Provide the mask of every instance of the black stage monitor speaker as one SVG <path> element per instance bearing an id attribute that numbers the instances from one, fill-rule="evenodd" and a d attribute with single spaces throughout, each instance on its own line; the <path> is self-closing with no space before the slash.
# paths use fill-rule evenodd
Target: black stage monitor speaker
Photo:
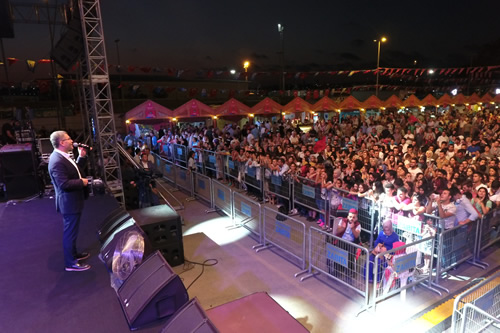
<path id="1" fill-rule="evenodd" d="M 31 143 L 25 143 L 23 144 L 4 145 L 0 150 L 0 165 L 1 175 L 6 188 L 7 199 L 18 199 L 37 194 L 39 190 L 36 165 L 34 154 Z"/>
<path id="2" fill-rule="evenodd" d="M 167 205 L 160 205 L 129 211 L 129 212 L 136 222 L 144 231 L 148 237 L 154 250 L 159 250 L 170 265 L 175 266 L 182 264 L 184 260 L 183 244 L 181 219 L 177 212 Z"/>
<path id="3" fill-rule="evenodd" d="M 169 320 L 160 333 L 172 333 L 176 332 L 197 333 L 218 333 L 219 331 L 209 319 L 198 301 L 196 297 L 195 297 L 176 312 Z"/>
<path id="4" fill-rule="evenodd" d="M 148 238 L 140 227 L 136 225 L 134 219 L 130 218 L 114 230 L 114 231 L 106 240 L 102 246 L 100 252 L 99 256 L 100 260 L 104 263 L 107 268 L 109 272 L 113 272 L 112 268 L 113 260 L 114 255 L 115 257 L 115 252 L 119 251 L 118 246 L 121 242 L 123 243 L 124 239 L 122 238 L 133 233 L 137 233 L 141 235 L 144 239 L 144 247 L 143 260 L 153 252 L 153 251 Z"/>
<path id="5" fill-rule="evenodd" d="M 110 213 L 105 218 L 101 224 L 97 232 L 97 235 L 101 244 L 105 242 L 108 237 L 122 224 L 130 218 L 130 214 L 123 209 L 122 207 L 118 207 Z"/>
<path id="6" fill-rule="evenodd" d="M 157 251 L 150 256 L 133 272 L 118 290 L 117 294 L 124 314 L 131 329 L 135 329 L 156 321 L 169 318 L 179 309 L 188 302 L 188 293 L 180 278 L 176 275 L 160 253 Z"/>

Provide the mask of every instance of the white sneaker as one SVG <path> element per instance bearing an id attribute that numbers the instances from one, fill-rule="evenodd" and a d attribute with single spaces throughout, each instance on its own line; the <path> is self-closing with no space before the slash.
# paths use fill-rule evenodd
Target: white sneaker
<path id="1" fill-rule="evenodd" d="M 289 213 L 289 215 L 297 215 L 298 214 L 298 210 L 296 208 L 292 209 Z"/>

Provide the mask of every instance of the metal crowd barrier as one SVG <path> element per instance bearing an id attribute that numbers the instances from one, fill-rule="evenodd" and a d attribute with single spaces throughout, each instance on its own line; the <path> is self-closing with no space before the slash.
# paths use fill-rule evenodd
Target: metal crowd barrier
<path id="1" fill-rule="evenodd" d="M 417 241 L 376 255 L 370 255 L 370 266 L 373 267 L 373 282 L 374 283 L 373 294 L 370 307 L 375 311 L 377 303 L 396 294 L 401 293 L 402 300 L 405 300 L 406 294 L 406 289 L 419 285 L 424 287 L 441 295 L 441 292 L 433 288 L 431 283 L 432 275 L 432 269 L 424 270 L 427 265 L 425 253 L 428 249 L 433 247 L 434 237 L 428 237 Z M 430 267 L 432 267 L 433 256 L 430 256 Z M 366 274 L 370 274 L 369 270 Z"/>
<path id="2" fill-rule="evenodd" d="M 250 199 L 247 196 L 237 192 L 233 192 L 233 209 L 234 219 L 238 221 L 238 224 L 250 231 L 253 236 L 257 239 L 259 245 L 263 245 L 262 238 L 262 225 L 261 221 L 262 211 L 261 204 Z"/>
<path id="3" fill-rule="evenodd" d="M 182 165 L 183 166 L 187 166 L 187 147 L 183 145 L 179 144 L 174 144 L 173 147 L 173 153 L 174 161 L 178 164 Z"/>
<path id="4" fill-rule="evenodd" d="M 449 290 L 439 285 L 439 280 L 441 276 L 454 267 L 467 260 L 471 264 L 472 264 L 484 269 L 486 267 L 475 262 L 475 255 L 477 236 L 479 233 L 479 219 L 462 226 L 460 225 L 450 229 L 444 230 L 439 233 L 437 244 L 438 251 L 437 253 L 436 276 L 434 284 L 438 287 L 449 293 Z"/>
<path id="5" fill-rule="evenodd" d="M 287 254 L 286 258 L 303 270 L 294 275 L 297 276 L 306 272 L 306 245 L 305 224 L 298 220 L 286 215 L 282 214 L 275 210 L 265 207 L 263 208 L 263 242 L 264 246 L 256 250 L 257 252 L 275 246 Z"/>
<path id="6" fill-rule="evenodd" d="M 220 177 L 216 177 L 217 171 L 217 167 L 216 154 L 214 151 L 204 150 L 201 149 L 197 151 L 201 154 L 202 166 L 203 174 L 208 176 L 212 178 L 218 178 Z"/>
<path id="7" fill-rule="evenodd" d="M 232 190 L 225 185 L 213 179 L 212 180 L 212 195 L 214 208 L 220 209 L 222 211 L 229 217 L 233 217 L 232 208 L 233 204 L 232 203 Z"/>
<path id="8" fill-rule="evenodd" d="M 496 273 L 468 290 L 459 295 L 455 299 L 453 309 L 451 332 L 496 332 L 500 331 L 500 324 L 499 320 L 500 314 L 500 271 L 497 271 Z"/>
<path id="9" fill-rule="evenodd" d="M 244 175 L 244 182 L 247 187 L 247 189 L 251 190 L 252 189 L 256 191 L 258 192 L 253 194 L 260 196 L 262 198 L 263 189 L 262 174 L 262 169 L 259 165 L 259 167 L 254 167 L 246 166 L 246 167 Z"/>
<path id="10" fill-rule="evenodd" d="M 176 183 L 177 187 L 183 189 L 188 192 L 189 192 L 191 198 L 195 197 L 194 196 L 193 189 L 193 172 L 182 166 L 176 164 L 175 169 L 176 179 Z"/>
<path id="11" fill-rule="evenodd" d="M 264 186 L 263 188 L 265 196 L 276 196 L 284 199 L 284 202 L 289 202 L 287 209 L 288 211 L 294 208 L 294 205 L 292 195 L 292 184 L 287 177 L 278 176 L 270 174 L 272 175 L 268 178 L 264 178 Z M 265 174 L 265 169 L 263 171 Z"/>
<path id="12" fill-rule="evenodd" d="M 358 293 L 365 298 L 365 308 L 368 306 L 369 286 L 368 279 L 364 279 L 363 272 L 368 271 L 368 260 L 369 254 L 367 249 L 361 246 L 345 240 L 313 227 L 309 228 L 309 263 L 308 274 L 300 279 L 301 282 L 319 273 L 320 272 Z"/>
<path id="13" fill-rule="evenodd" d="M 211 209 L 213 208 L 212 189 L 212 183 L 210 177 L 208 177 L 199 173 L 193 173 L 193 182 L 194 186 L 193 193 L 195 198 L 199 198 L 204 200 L 209 203 Z"/>
<path id="14" fill-rule="evenodd" d="M 316 211 L 320 214 L 323 214 L 323 221 L 328 222 L 330 214 L 329 205 L 325 204 L 328 202 L 328 197 L 322 198 L 321 188 L 321 184 L 313 184 L 311 180 L 306 178 L 300 177 L 296 177 L 293 183 L 293 201 L 297 204 L 310 209 Z M 317 216 L 318 220 L 321 217 Z"/>
<path id="15" fill-rule="evenodd" d="M 155 157 L 157 165 L 158 171 L 162 173 L 164 179 L 166 179 L 171 185 L 175 187 L 176 182 L 175 169 L 175 165 L 170 161 L 160 157 L 157 154 Z"/>
<path id="16" fill-rule="evenodd" d="M 477 257 L 479 260 L 481 251 L 494 244 L 500 239 L 499 235 L 500 221 L 500 207 L 495 208 L 497 209 L 491 211 L 483 216 L 480 224 L 479 239 L 477 251 Z"/>
<path id="17" fill-rule="evenodd" d="M 240 179 L 239 170 L 240 166 L 240 162 L 238 161 L 233 161 L 232 157 L 230 156 L 226 156 L 224 166 L 225 166 L 224 170 L 226 170 L 224 172 L 226 179 L 234 181 L 239 183 Z"/>

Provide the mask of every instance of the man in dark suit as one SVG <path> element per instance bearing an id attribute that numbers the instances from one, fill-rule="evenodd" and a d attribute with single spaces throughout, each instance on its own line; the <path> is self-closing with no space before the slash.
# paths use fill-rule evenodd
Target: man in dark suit
<path id="1" fill-rule="evenodd" d="M 73 148 L 73 141 L 65 131 L 55 131 L 50 135 L 50 140 L 54 148 L 49 160 L 49 173 L 55 189 L 55 194 L 56 210 L 62 214 L 64 227 L 63 236 L 63 244 L 65 267 L 65 271 L 82 271 L 90 269 L 90 265 L 80 262 L 89 257 L 89 253 L 78 253 L 76 249 L 76 243 L 81 215 L 86 197 L 87 191 L 88 180 L 82 176 L 81 168 L 86 164 L 86 150 L 80 147 L 78 159 L 76 163 L 69 155 Z"/>

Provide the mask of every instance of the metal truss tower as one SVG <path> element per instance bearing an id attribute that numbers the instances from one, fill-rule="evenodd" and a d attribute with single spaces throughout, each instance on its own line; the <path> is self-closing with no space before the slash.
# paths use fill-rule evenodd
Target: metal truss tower
<path id="1" fill-rule="evenodd" d="M 83 40 L 85 52 L 80 65 L 81 72 L 82 96 L 84 107 L 89 120 L 89 127 L 90 137 L 96 153 L 96 175 L 101 177 L 121 205 L 125 205 L 122 181 L 119 154 L 117 147 L 116 134 L 111 89 L 109 77 L 100 4 L 100 0 L 78 0 L 78 5 L 82 27 Z"/>

